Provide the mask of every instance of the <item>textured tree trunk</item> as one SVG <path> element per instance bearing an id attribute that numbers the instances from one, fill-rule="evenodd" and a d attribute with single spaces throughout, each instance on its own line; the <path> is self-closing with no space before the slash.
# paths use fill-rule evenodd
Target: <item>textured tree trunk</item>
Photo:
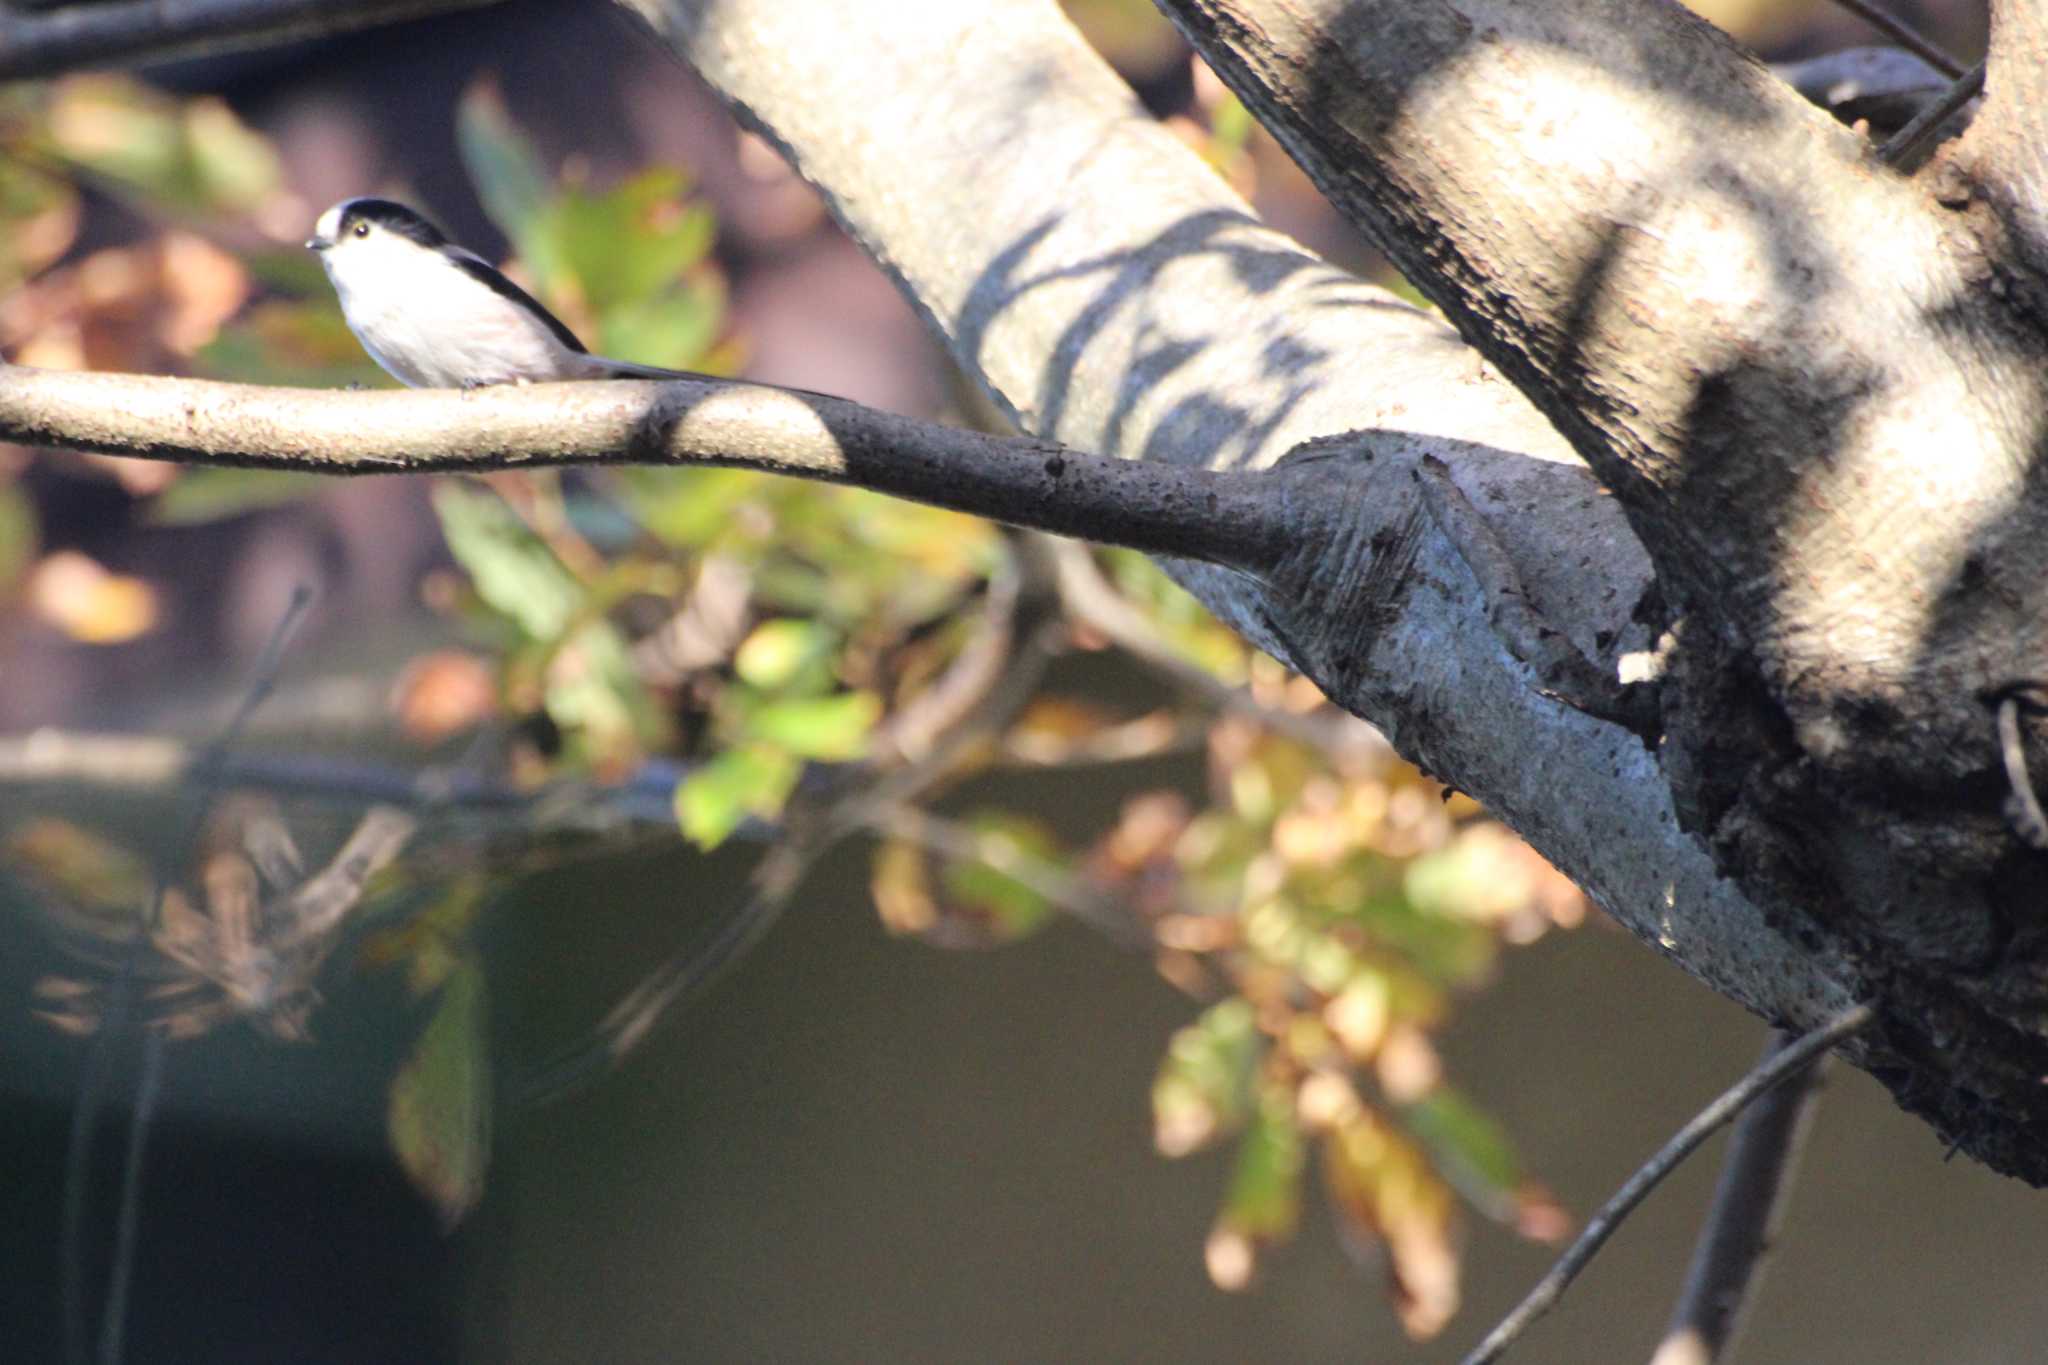
<path id="1" fill-rule="evenodd" d="M 1855 1056 L 1949 1139 L 2003 1171 L 2048 1180 L 2048 858 L 2012 831 L 1997 704 L 2045 676 L 2041 458 L 2048 249 L 2039 94 L 2044 21 L 2032 4 L 1997 3 L 1986 105 L 1968 135 L 1908 179 L 1698 18 L 1663 0 L 1172 0 L 1163 6 L 1346 215 L 1386 249 L 1452 325 L 1348 279 L 1270 230 L 1142 113 L 1048 1 L 628 0 L 790 157 L 1022 427 L 1087 450 L 1266 472 L 1300 534 L 1293 562 L 1262 580 L 1178 565 L 1209 606 L 1386 730 L 1407 755 L 1488 803 L 1640 935 L 1713 987 L 1794 1030 L 1867 997 L 1882 1021 Z M 1565 639 L 1608 676 L 1623 662 L 1654 679 L 1634 731 L 1564 704 Z"/>

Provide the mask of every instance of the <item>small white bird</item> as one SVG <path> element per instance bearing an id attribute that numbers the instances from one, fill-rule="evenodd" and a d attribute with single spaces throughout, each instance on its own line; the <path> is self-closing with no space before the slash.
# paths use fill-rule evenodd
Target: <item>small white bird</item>
<path id="1" fill-rule="evenodd" d="M 395 201 L 364 197 L 344 200 L 323 213 L 305 246 L 316 253 L 337 293 L 346 323 L 378 365 L 407 386 L 470 388 L 494 384 L 600 378 L 681 378 L 685 373 L 590 355 L 578 338 L 537 300 L 477 255 L 451 242 L 421 214 Z"/>

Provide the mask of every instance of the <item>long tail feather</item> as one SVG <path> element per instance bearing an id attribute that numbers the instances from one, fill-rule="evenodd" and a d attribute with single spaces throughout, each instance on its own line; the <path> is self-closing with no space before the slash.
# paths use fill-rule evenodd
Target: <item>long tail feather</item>
<path id="1" fill-rule="evenodd" d="M 615 360 L 607 357 L 591 357 L 600 371 L 597 377 L 660 380 L 705 377 L 694 373 Z"/>

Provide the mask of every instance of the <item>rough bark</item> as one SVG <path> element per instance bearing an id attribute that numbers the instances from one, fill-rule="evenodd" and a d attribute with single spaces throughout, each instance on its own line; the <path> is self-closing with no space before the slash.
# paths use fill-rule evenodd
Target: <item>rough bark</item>
<path id="1" fill-rule="evenodd" d="M 1987 156 L 1967 182 L 1941 157 L 1917 180 L 1881 165 L 1868 144 L 1809 107 L 1724 36 L 1674 5 L 1631 0 L 1507 3 L 1171 0 L 1166 7 L 1349 218 L 1373 235 L 1570 439 L 1618 498 L 1656 565 L 1676 634 L 1664 687 L 1663 765 L 1685 824 L 1788 934 L 1856 961 L 1866 987 L 1886 999 L 1895 1091 L 1993 1164 L 2042 1179 L 2042 939 L 2048 864 L 2007 826 L 1992 703 L 2043 672 L 2048 556 L 2037 466 L 2044 392 L 2042 310 L 2031 262 L 2038 112 L 2018 91 L 2035 64 L 2002 62 L 2000 43 L 2032 41 L 2012 5 L 2000 13 L 1992 57 L 2010 98 L 1987 100 L 1981 144 L 2032 151 Z"/>
<path id="2" fill-rule="evenodd" d="M 38 12 L 0 11 L 0 81 L 58 74 L 84 66 L 130 62 L 160 62 L 255 46 L 321 37 L 450 10 L 491 4 L 495 0 L 246 0 L 99 0 Z"/>
<path id="3" fill-rule="evenodd" d="M 1528 596 L 1586 655 L 1606 661 L 1649 642 L 1634 616 L 1652 586 L 1646 560 L 1616 511 L 1543 419 L 1441 322 L 1334 270 L 1259 222 L 1193 155 L 1162 131 L 1048 3 L 848 5 L 809 0 L 644 3 L 633 6 L 820 187 L 847 228 L 889 269 L 964 365 L 1026 429 L 1105 454 L 1314 476 L 1294 505 L 1301 550 L 1292 566 L 1261 581 L 1179 565 L 1180 576 L 1216 611 L 1384 728 L 1405 753 L 1489 803 L 1630 927 L 1718 988 L 1774 1019 L 1808 1027 L 1838 1010 L 1855 990 L 1852 969 L 1781 938 L 1679 830 L 1654 757 L 1635 736 L 1546 699 L 1492 630 L 1470 569 L 1421 506 L 1415 475 L 1424 456 L 1438 456 L 1507 543 Z"/>
<path id="4" fill-rule="evenodd" d="M 1902 177 L 1710 28 L 1661 0 L 1166 0 L 1166 6 L 1339 206 L 1391 251 L 1458 329 L 1333 270 L 1258 222 L 1195 158 L 1148 119 L 1046 0 L 624 0 L 791 156 L 974 374 L 1026 430 L 1090 452 L 1233 472 L 1294 549 L 1254 572 L 1169 563 L 1216 611 L 1384 728 L 1406 754 L 1487 802 L 1630 927 L 1701 979 L 1782 1026 L 1805 1030 L 1861 998 L 1879 1011 L 1856 1056 L 1956 1143 L 2002 1169 L 2048 1180 L 2043 909 L 2048 864 L 2007 829 L 1995 703 L 2043 673 L 2039 462 L 2043 301 L 2035 9 L 2000 2 L 1984 118 L 1915 180 Z M 1556 679 L 1584 675 L 1554 636 L 1605 672 L 1652 657 L 1660 690 L 1656 744 L 1562 704 Z"/>
<path id="5" fill-rule="evenodd" d="M 1329 496 L 1306 516 L 1302 573 L 1258 583 L 1186 573 L 1209 604 L 1387 730 L 1403 751 L 1490 803 L 1620 917 L 1702 977 L 1783 1025 L 1808 1026 L 1846 995 L 1875 997 L 1884 1025 L 1863 1060 L 1948 1137 L 2004 1170 L 2048 1178 L 2038 923 L 2048 867 L 2007 829 L 1990 697 L 2039 671 L 2047 543 L 2031 473 L 2044 378 L 2039 334 L 2012 278 L 2020 259 L 1925 187 L 1895 172 L 1722 35 L 1673 5 L 1641 0 L 1445 4 L 1442 0 L 1167 0 L 1168 10 L 1338 205 L 1395 256 L 1479 355 L 1272 235 L 1155 129 L 1041 4 L 867 8 L 797 0 L 637 0 L 633 7 L 789 154 L 1025 427 L 1103 453 L 1241 467 L 1317 458 Z M 1585 653 L 1608 664 L 1642 618 L 1671 628 L 1658 751 L 1544 701 L 1486 625 L 1469 569 L 1417 505 L 1407 476 L 1424 453 L 1438 455 L 1508 543 L 1530 598 Z M 1559 431 L 1616 497 L 1557 468 Z M 1745 894 L 1702 874 L 1700 848 Z"/>
<path id="6" fill-rule="evenodd" d="M 70 373 L 0 365 L 0 439 L 143 458 L 338 475 L 451 472 L 583 464 L 716 465 L 849 484 L 1043 530 L 1167 554 L 1193 555 L 1242 573 L 1260 574 L 1286 558 L 1293 533 L 1280 484 L 1225 472 L 1137 465 L 1026 438 L 1003 438 L 892 414 L 824 395 L 710 378 L 523 385 L 488 392 L 433 389 L 352 393 L 105 373 Z"/>

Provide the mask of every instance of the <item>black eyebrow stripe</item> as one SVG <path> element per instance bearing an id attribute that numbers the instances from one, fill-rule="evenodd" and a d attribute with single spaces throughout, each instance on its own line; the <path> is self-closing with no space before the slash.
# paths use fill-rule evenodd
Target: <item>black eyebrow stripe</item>
<path id="1" fill-rule="evenodd" d="M 445 250 L 446 257 L 462 271 L 503 297 L 523 306 L 534 314 L 566 348 L 575 353 L 588 354 L 587 349 L 570 329 L 533 297 L 501 272 L 470 252 L 456 247 L 450 247 Z"/>

